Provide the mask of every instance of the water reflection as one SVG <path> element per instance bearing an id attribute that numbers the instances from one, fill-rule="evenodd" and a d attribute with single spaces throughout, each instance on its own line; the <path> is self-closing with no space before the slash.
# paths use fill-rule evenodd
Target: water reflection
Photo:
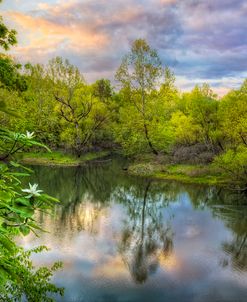
<path id="1" fill-rule="evenodd" d="M 151 181 L 148 181 L 143 187 L 143 192 L 135 192 L 133 187 L 131 191 L 121 190 L 116 195 L 120 201 L 124 203 L 127 208 L 127 216 L 124 222 L 119 250 L 124 262 L 128 268 L 135 282 L 140 283 L 145 282 L 149 274 L 155 273 L 158 267 L 160 258 L 164 260 L 171 255 L 173 248 L 172 233 L 171 226 L 167 224 L 165 225 L 160 211 L 165 207 L 167 202 L 160 196 L 152 196 L 151 192 Z"/>
<path id="2" fill-rule="evenodd" d="M 224 261 L 225 265 L 231 265 L 233 269 L 241 271 L 247 271 L 247 211 L 243 209 L 243 205 L 237 206 L 239 205 L 233 206 L 229 205 L 222 207 L 218 206 L 213 209 L 215 213 L 225 221 L 228 228 L 232 230 L 233 238 L 230 240 L 222 243 L 222 248 L 227 255 L 228 255 L 230 259 Z"/>
<path id="3" fill-rule="evenodd" d="M 27 247 L 40 244 L 47 244 L 52 251 L 37 257 L 34 261 L 47 264 L 55 260 L 63 260 L 65 269 L 55 275 L 57 285 L 66 287 L 66 295 L 61 301 L 184 301 L 244 301 L 247 294 L 247 248 L 246 244 L 247 228 L 246 197 L 214 187 L 184 185 L 172 182 L 158 182 L 128 176 L 121 168 L 123 164 L 116 160 L 106 164 L 93 165 L 77 168 L 56 168 L 36 167 L 33 181 L 38 181 L 42 188 L 62 201 L 61 205 L 55 208 L 52 216 L 38 214 L 38 218 L 44 228 L 51 232 L 40 234 L 39 239 L 32 235 L 23 239 L 23 244 Z"/>

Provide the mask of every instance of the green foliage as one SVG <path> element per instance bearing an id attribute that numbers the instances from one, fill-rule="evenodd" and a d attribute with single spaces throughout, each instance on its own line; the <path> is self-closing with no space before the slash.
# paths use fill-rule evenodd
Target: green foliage
<path id="1" fill-rule="evenodd" d="M 12 59 L 8 56 L 1 54 L 0 55 L 0 88 L 5 88 L 9 90 L 24 91 L 27 89 L 27 83 L 26 78 L 22 75 L 20 74 L 21 64 L 18 64 Z"/>
<path id="2" fill-rule="evenodd" d="M 218 125 L 218 103 L 212 91 L 208 85 L 204 84 L 202 87 L 197 86 L 193 89 L 191 93 L 184 94 L 183 98 L 184 106 L 185 107 L 181 109 L 187 118 L 186 122 L 192 125 L 192 134 L 194 131 L 194 142 L 202 142 L 206 144 L 211 148 L 214 146 L 217 137 Z M 184 138 L 190 141 L 192 137 L 187 138 L 185 133 Z"/>
<path id="3" fill-rule="evenodd" d="M 220 104 L 221 129 L 224 135 L 224 141 L 227 146 L 232 145 L 236 145 L 243 144 L 247 147 L 247 80 L 245 80 L 240 89 L 232 91 L 225 96 L 222 100 Z"/>
<path id="4" fill-rule="evenodd" d="M 57 287 L 50 282 L 51 276 L 57 269 L 61 267 L 61 263 L 55 263 L 51 268 L 43 267 L 35 269 L 30 258 L 31 253 L 41 252 L 46 247 L 40 247 L 31 251 L 25 251 L 17 245 L 14 240 L 14 235 L 21 235 L 26 236 L 32 231 L 41 230 L 39 226 L 35 223 L 34 216 L 36 210 L 48 212 L 58 200 L 48 195 L 37 189 L 38 184 L 29 184 L 29 188 L 23 189 L 21 179 L 24 176 L 29 176 L 30 170 L 14 162 L 9 162 L 8 164 L 4 163 L 0 164 L 0 297 L 1 301 L 22 301 L 24 297 L 29 301 L 53 301 L 48 294 L 63 294 L 63 289 Z M 6 159 L 27 147 L 37 146 L 40 147 L 46 147 L 33 139 L 34 134 L 29 132 L 25 135 L 20 133 L 15 133 L 6 129 L 0 128 L 1 150 L 5 152 L 1 160 Z M 0 110 L 6 112 L 4 105 Z"/>
<path id="5" fill-rule="evenodd" d="M 61 132 L 60 133 L 61 142 L 63 142 L 73 150 L 74 150 L 79 157 L 85 147 L 90 145 L 97 131 L 102 128 L 107 118 L 105 101 L 110 98 L 109 84 L 106 80 L 99 82 L 92 86 L 86 85 L 82 76 L 78 69 L 66 60 L 64 62 L 61 58 L 57 58 L 49 62 L 48 70 L 48 74 L 52 80 L 53 94 L 56 101 L 55 109 L 60 119 Z"/>
<path id="6" fill-rule="evenodd" d="M 177 111 L 172 114 L 171 120 L 171 124 L 173 128 L 174 132 L 174 134 L 177 143 L 186 145 L 189 144 L 193 144 L 197 139 L 198 135 L 200 131 L 198 126 L 195 122 L 191 116 L 186 115 L 182 112 L 181 111 Z"/>
<path id="7" fill-rule="evenodd" d="M 4 50 L 8 50 L 10 47 L 11 46 L 16 44 L 17 42 L 16 36 L 17 34 L 16 30 L 10 29 L 5 25 L 1 16 L 0 17 L 0 48 L 1 46 Z M 2 2 L 1 0 L 0 3 Z"/>
<path id="8" fill-rule="evenodd" d="M 50 282 L 52 274 L 61 267 L 61 263 L 55 263 L 51 268 L 43 267 L 35 269 L 30 259 L 31 253 L 41 252 L 46 247 L 40 247 L 31 251 L 25 251 L 17 245 L 14 240 L 14 235 L 28 235 L 30 231 L 40 229 L 33 218 L 35 211 L 49 211 L 57 200 L 37 189 L 38 185 L 33 185 L 29 184 L 29 188 L 23 189 L 21 185 L 21 178 L 28 175 L 29 169 L 25 168 L 14 162 L 0 164 L 0 297 L 1 301 L 23 301 L 24 298 L 30 301 L 40 302 L 45 301 L 54 301 L 48 296 L 51 294 L 63 294 L 63 289 L 57 287 Z M 0 128 L 0 151 L 2 156 L 1 160 L 5 160 L 24 148 L 33 146 L 40 147 L 46 147 L 33 139 L 33 133 L 27 132 L 26 135 L 19 133 L 15 133 L 7 129 Z M 18 72 L 21 66 L 8 57 L 0 55 L 0 91 L 13 91 L 22 92 L 27 89 L 25 78 Z M 7 50 L 12 45 L 16 44 L 16 31 L 8 29 L 0 17 L 0 46 Z M 9 110 L 7 105 L 5 99 L 0 99 L 0 111 L 4 113 L 9 113 L 13 116 L 18 116 L 19 111 L 18 107 L 13 110 Z"/>
<path id="9" fill-rule="evenodd" d="M 101 80 L 97 80 L 93 85 L 93 95 L 98 98 L 99 98 L 101 102 L 108 102 L 111 98 L 113 94 L 113 88 L 111 87 L 111 83 L 109 80 L 105 79 L 99 79 Z"/>
<path id="10" fill-rule="evenodd" d="M 159 151 L 167 151 L 167 147 L 171 145 L 172 139 L 171 128 L 165 119 L 166 107 L 174 96 L 175 92 L 174 87 L 174 80 L 173 75 L 168 68 L 165 71 L 165 81 L 161 89 L 160 93 L 157 94 L 156 87 L 159 83 L 163 73 L 163 69 L 157 53 L 149 46 L 145 40 L 139 39 L 132 44 L 131 52 L 124 58 L 116 74 L 116 78 L 121 84 L 122 89 L 121 93 L 123 102 L 122 107 L 119 113 L 119 121 L 115 136 L 117 140 L 123 147 L 126 153 L 133 153 L 150 150 L 157 155 Z"/>
<path id="11" fill-rule="evenodd" d="M 215 158 L 215 162 L 216 166 L 220 167 L 233 181 L 237 181 L 244 184 L 246 186 L 245 189 L 247 189 L 247 148 L 244 146 L 239 146 L 236 150 L 230 149 L 225 153 Z"/>
<path id="12" fill-rule="evenodd" d="M 59 119 L 54 109 L 55 107 L 55 102 L 54 97 L 52 91 L 52 83 L 50 79 L 47 75 L 47 72 L 44 66 L 37 64 L 38 65 L 25 64 L 25 75 L 27 79 L 28 83 L 28 89 L 23 94 L 21 99 L 19 99 L 19 108 L 21 108 L 23 117 L 22 121 L 15 119 L 11 125 L 14 131 L 35 131 L 37 138 L 42 142 L 52 147 L 57 147 L 59 144 L 59 132 L 60 130 Z M 19 128 L 15 127 L 17 122 Z"/>
<path id="13" fill-rule="evenodd" d="M 26 252 L 15 244 L 13 236 L 20 235 L 27 236 L 31 231 L 35 233 L 40 228 L 33 218 L 34 214 L 37 210 L 46 212 L 49 211 L 57 200 L 37 188 L 38 184 L 29 184 L 29 188 L 22 188 L 21 178 L 29 175 L 30 170 L 14 162 L 10 162 L 9 165 L 5 164 L 0 164 L 0 298 L 4 301 L 21 301 L 24 296 L 30 301 L 54 301 L 48 298 L 47 294 L 52 293 L 63 293 L 63 289 L 60 289 L 49 282 L 53 272 L 57 270 L 62 264 L 56 263 L 50 268 L 43 267 L 36 270 L 32 264 L 30 257 L 32 252 L 40 252 L 46 248 L 40 248 Z"/>
<path id="14" fill-rule="evenodd" d="M 35 147 L 39 147 L 46 148 L 49 152 L 49 149 L 44 145 L 34 140 L 34 135 L 33 131 L 32 133 L 27 131 L 26 134 L 13 132 L 6 129 L 0 128 L 0 135 L 1 141 L 0 148 L 1 160 L 4 160 L 12 156 L 18 152 L 22 152 L 24 148 L 29 148 L 35 146 Z"/>
<path id="15" fill-rule="evenodd" d="M 68 61 L 58 56 L 45 65 L 27 63 L 23 68 L 8 56 L 0 56 L 1 85 L 0 90 L 0 106 L 1 110 L 12 114 L 7 116 L 0 113 L 0 124 L 4 129 L 8 129 L 16 133 L 35 132 L 37 140 L 47 145 L 54 150 L 64 150 L 80 156 L 89 151 L 118 148 L 126 155 L 135 156 L 145 153 L 152 153 L 156 155 L 168 154 L 175 162 L 179 162 L 179 155 L 182 151 L 198 158 L 198 163 L 212 161 L 215 156 L 226 153 L 230 150 L 236 151 L 239 147 L 245 149 L 247 145 L 247 82 L 245 81 L 240 89 L 233 90 L 221 99 L 216 96 L 208 85 L 197 86 L 190 92 L 181 94 L 175 86 L 175 76 L 169 68 L 163 68 L 157 52 L 143 39 L 137 39 L 131 46 L 130 52 L 123 58 L 121 64 L 116 73 L 116 79 L 120 85 L 120 91 L 114 91 L 110 81 L 106 79 L 101 79 L 90 85 L 86 83 L 79 69 Z M 22 144 L 20 140 L 25 138 L 20 136 L 12 147 L 6 136 L 0 144 L 1 158 L 10 157 Z M 185 162 L 189 160 L 187 156 L 180 156 L 180 162 Z M 200 145 L 200 155 L 192 152 Z M 40 150 L 38 143 L 35 149 Z"/>
<path id="16" fill-rule="evenodd" d="M 129 87 L 133 91 L 134 91 L 138 94 L 141 92 L 143 95 L 147 93 L 152 91 L 155 86 L 157 85 L 159 80 L 162 75 L 162 69 L 161 62 L 156 51 L 150 47 L 146 41 L 142 39 L 138 39 L 133 42 L 130 53 L 124 57 L 120 66 L 116 73 L 116 78 L 122 85 L 122 87 Z M 141 105 L 136 102 L 135 105 L 137 107 L 141 110 Z M 144 98 L 141 100 L 145 102 Z M 135 102 L 135 100 L 132 101 Z"/>
<path id="17" fill-rule="evenodd" d="M 36 269 L 30 259 L 30 256 L 35 253 L 40 253 L 48 250 L 44 245 L 39 247 L 28 251 L 25 251 L 20 248 L 16 249 L 15 253 L 11 253 L 8 260 L 11 264 L 16 267 L 15 274 L 16 282 L 11 282 L 12 276 L 8 277 L 7 286 L 4 281 L 4 286 L 0 294 L 0 300 L 8 302 L 21 301 L 24 297 L 27 301 L 44 302 L 50 302 L 55 300 L 51 298 L 51 294 L 56 294 L 63 295 L 64 291 L 62 288 L 57 288 L 54 284 L 50 283 L 52 275 L 56 271 L 61 268 L 62 264 L 59 262 L 54 263 L 51 268 L 45 267 L 40 267 Z M 8 255 L 8 250 L 5 250 L 6 254 Z"/>

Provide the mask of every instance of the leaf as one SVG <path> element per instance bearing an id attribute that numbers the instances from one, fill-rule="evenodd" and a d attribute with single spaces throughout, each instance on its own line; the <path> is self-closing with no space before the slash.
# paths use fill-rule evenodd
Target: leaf
<path id="1" fill-rule="evenodd" d="M 61 202 L 58 200 L 59 199 L 53 197 L 46 194 L 42 194 L 39 198 L 40 199 L 43 201 L 51 201 L 57 203 Z"/>
<path id="2" fill-rule="evenodd" d="M 6 235 L 0 235 L 0 244 L 6 249 L 11 252 L 13 252 L 16 246 L 15 245 Z"/>
<path id="3" fill-rule="evenodd" d="M 11 161 L 10 160 L 10 163 L 13 167 L 17 168 L 21 168 L 31 173 L 33 173 L 33 170 L 18 163 Z"/>
<path id="4" fill-rule="evenodd" d="M 18 198 L 16 200 L 17 204 L 28 206 L 32 207 L 31 206 L 31 204 L 29 200 L 23 197 Z"/>
<path id="5" fill-rule="evenodd" d="M 11 210 L 16 213 L 20 215 L 20 217 L 24 218 L 28 218 L 33 216 L 34 214 L 34 210 L 32 208 L 24 206 L 20 206 L 16 205 L 13 207 L 11 207 Z"/>
<path id="6" fill-rule="evenodd" d="M 27 226 L 22 225 L 21 227 L 20 225 L 20 230 L 23 235 L 25 236 L 29 234 L 30 232 L 30 228 Z"/>
<path id="7" fill-rule="evenodd" d="M 10 192 L 0 191 L 0 199 L 1 201 L 10 202 L 12 198 L 12 196 Z"/>

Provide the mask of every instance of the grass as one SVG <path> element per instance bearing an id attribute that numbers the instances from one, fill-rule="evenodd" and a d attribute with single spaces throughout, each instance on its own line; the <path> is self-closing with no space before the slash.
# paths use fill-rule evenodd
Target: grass
<path id="1" fill-rule="evenodd" d="M 81 155 L 80 159 L 74 155 L 58 151 L 54 151 L 52 152 L 48 152 L 22 153 L 21 156 L 21 162 L 24 164 L 46 165 L 72 166 L 76 166 L 81 165 L 86 162 L 107 156 L 110 153 L 106 151 L 94 152 L 89 152 Z"/>
<path id="2" fill-rule="evenodd" d="M 145 176 L 160 179 L 174 180 L 186 183 L 208 184 L 212 185 L 217 184 L 222 184 L 226 182 L 226 178 L 224 176 L 221 172 L 211 165 L 180 165 L 176 164 L 176 165 L 169 164 L 165 165 L 153 163 L 140 163 L 138 164 L 134 164 L 130 166 L 128 170 L 130 174 L 141 176 Z"/>
<path id="3" fill-rule="evenodd" d="M 128 171 L 131 175 L 150 177 L 158 179 L 174 180 L 186 183 L 208 184 L 212 185 L 217 184 L 222 184 L 227 182 L 227 180 L 221 172 L 211 165 L 198 165 L 166 164 L 160 162 L 156 162 L 150 158 L 140 163 L 134 163 L 129 166 Z M 83 154 L 79 158 L 74 155 L 57 151 L 51 152 L 38 152 L 22 153 L 21 162 L 24 164 L 29 164 L 53 166 L 78 166 L 83 164 L 86 162 L 105 157 L 110 153 L 106 151 L 94 152 L 90 152 Z"/>

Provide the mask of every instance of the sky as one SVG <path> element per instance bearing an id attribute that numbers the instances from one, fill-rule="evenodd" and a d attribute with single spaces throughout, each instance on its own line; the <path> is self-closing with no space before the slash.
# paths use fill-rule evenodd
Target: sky
<path id="1" fill-rule="evenodd" d="M 12 48 L 10 53 L 17 57 L 20 62 L 46 63 L 51 57 L 60 56 L 66 58 L 79 67 L 88 83 L 104 77 L 113 80 L 116 71 L 121 62 L 122 58 L 130 49 L 131 44 L 135 39 L 142 38 L 146 39 L 152 48 L 157 50 L 164 66 L 169 66 L 175 73 L 177 80 L 177 86 L 183 91 L 190 90 L 195 84 L 209 83 L 218 95 L 223 95 L 230 89 L 239 87 L 247 75 L 247 1 L 242 0 L 84 0 L 4 0 L 0 7 L 0 13 L 7 24 L 18 31 L 18 45 Z"/>

